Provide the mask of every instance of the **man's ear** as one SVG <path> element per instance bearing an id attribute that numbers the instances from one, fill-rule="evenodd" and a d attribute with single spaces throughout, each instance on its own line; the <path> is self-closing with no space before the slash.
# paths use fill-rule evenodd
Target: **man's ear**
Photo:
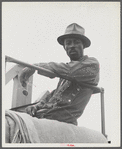
<path id="1" fill-rule="evenodd" d="M 65 45 L 63 43 L 63 47 L 65 51 Z"/>
<path id="2" fill-rule="evenodd" d="M 83 44 L 83 49 L 85 49 L 85 44 Z"/>

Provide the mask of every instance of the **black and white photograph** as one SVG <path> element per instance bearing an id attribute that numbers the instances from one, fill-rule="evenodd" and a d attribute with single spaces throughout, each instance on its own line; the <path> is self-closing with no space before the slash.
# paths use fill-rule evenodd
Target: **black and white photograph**
<path id="1" fill-rule="evenodd" d="M 86 2 L 74 1 L 70 2 L 62 1 L 58 2 L 26 1 L 18 2 L 20 1 L 10 1 L 4 2 L 3 0 L 2 5 L 2 147 L 87 147 L 120 147 L 121 142 L 120 121 L 120 2 L 114 2 L 110 1 L 102 2 Z"/>

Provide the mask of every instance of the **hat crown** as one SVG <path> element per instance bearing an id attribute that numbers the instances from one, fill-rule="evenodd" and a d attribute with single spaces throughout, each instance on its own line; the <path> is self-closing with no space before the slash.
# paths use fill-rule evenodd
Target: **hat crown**
<path id="1" fill-rule="evenodd" d="M 70 24 L 67 28 L 66 27 L 65 34 L 77 34 L 84 35 L 85 33 L 85 29 L 77 24 L 75 23 Z"/>
<path id="2" fill-rule="evenodd" d="M 65 31 L 64 35 L 58 37 L 57 40 L 59 43 L 59 44 L 64 45 L 64 40 L 67 38 L 77 38 L 81 39 L 84 44 L 84 48 L 89 47 L 91 44 L 91 40 L 90 42 L 89 37 L 88 39 L 85 35 L 85 29 L 79 25 L 75 23 L 73 23 L 68 26 L 67 27 Z"/>

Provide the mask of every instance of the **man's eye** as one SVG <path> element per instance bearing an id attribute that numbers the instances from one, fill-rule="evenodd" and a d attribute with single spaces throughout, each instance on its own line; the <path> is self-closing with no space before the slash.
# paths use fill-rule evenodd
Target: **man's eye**
<path id="1" fill-rule="evenodd" d="M 82 42 L 78 40 L 74 42 L 76 43 L 74 44 L 78 44 Z"/>
<path id="2" fill-rule="evenodd" d="M 66 42 L 66 45 L 70 45 L 72 43 L 70 42 Z"/>

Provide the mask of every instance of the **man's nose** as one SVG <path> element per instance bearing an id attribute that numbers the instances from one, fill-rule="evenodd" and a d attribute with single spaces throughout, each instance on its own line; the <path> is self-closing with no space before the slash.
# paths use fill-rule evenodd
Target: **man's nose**
<path id="1" fill-rule="evenodd" d="M 75 45 L 73 41 L 70 45 L 70 47 L 75 47 Z"/>

